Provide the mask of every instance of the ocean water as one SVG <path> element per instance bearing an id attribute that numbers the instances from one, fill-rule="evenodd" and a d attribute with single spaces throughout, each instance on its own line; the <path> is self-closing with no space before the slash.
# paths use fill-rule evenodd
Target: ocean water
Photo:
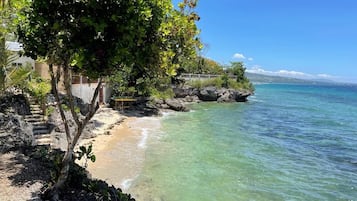
<path id="1" fill-rule="evenodd" d="M 148 134 L 145 163 L 141 173 L 133 182 L 131 190 L 138 200 L 195 201 L 222 200 L 226 201 L 267 200 L 357 200 L 357 86 L 284 85 L 272 84 L 256 85 L 256 94 L 248 99 L 248 103 L 236 103 L 228 104 L 206 103 L 195 104 L 191 106 L 192 111 L 188 113 L 176 113 L 163 118 L 160 131 Z"/>

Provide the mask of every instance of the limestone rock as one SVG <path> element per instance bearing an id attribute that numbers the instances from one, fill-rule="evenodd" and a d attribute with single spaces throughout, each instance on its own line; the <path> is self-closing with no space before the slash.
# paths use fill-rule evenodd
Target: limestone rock
<path id="1" fill-rule="evenodd" d="M 197 96 L 201 99 L 199 100 L 206 101 L 217 101 L 218 97 L 218 95 L 217 88 L 215 87 L 206 87 L 204 88 L 199 91 L 199 95 Z"/>
<path id="2" fill-rule="evenodd" d="M 168 99 L 164 101 L 166 102 L 165 103 L 169 106 L 169 108 L 176 111 L 180 111 L 187 112 L 188 110 L 188 108 L 181 102 L 177 99 Z"/>

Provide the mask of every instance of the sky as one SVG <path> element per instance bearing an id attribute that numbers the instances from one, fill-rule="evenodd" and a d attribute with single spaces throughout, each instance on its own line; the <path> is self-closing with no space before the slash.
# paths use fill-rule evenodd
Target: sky
<path id="1" fill-rule="evenodd" d="M 291 76 L 300 78 L 319 79 L 326 79 L 344 82 L 357 82 L 357 0 L 218 0 L 199 0 L 196 11 L 201 18 L 197 24 L 201 32 L 200 37 L 205 46 L 202 52 L 203 56 L 214 60 L 222 64 L 228 64 L 232 61 L 243 61 L 248 72 L 254 72 L 275 75 Z M 172 1 L 177 5 L 178 0 Z"/>

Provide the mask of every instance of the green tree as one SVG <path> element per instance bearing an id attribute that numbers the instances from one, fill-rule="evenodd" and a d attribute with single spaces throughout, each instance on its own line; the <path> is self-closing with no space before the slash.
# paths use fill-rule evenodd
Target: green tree
<path id="1" fill-rule="evenodd" d="M 163 38 L 163 44 L 164 49 L 160 54 L 162 68 L 166 69 L 166 74 L 171 76 L 175 76 L 180 65 L 187 61 L 195 60 L 199 51 L 203 46 L 200 40 L 199 35 L 200 32 L 197 27 L 196 23 L 200 18 L 195 11 L 197 4 L 197 0 L 185 0 L 178 4 L 179 10 L 174 9 L 170 7 L 171 10 L 168 14 L 165 20 L 160 27 L 160 31 Z"/>
<path id="2" fill-rule="evenodd" d="M 143 55 L 151 51 L 150 49 L 155 49 L 160 48 L 159 53 L 159 57 L 152 57 L 148 60 L 142 59 L 138 60 L 131 66 L 125 66 L 114 75 L 111 79 L 116 91 L 119 95 L 128 89 L 132 89 L 134 87 L 138 95 L 152 95 L 153 90 L 156 94 L 155 88 L 164 88 L 163 83 L 167 83 L 168 76 L 174 79 L 183 63 L 189 61 L 196 61 L 198 52 L 202 47 L 199 37 L 199 31 L 195 23 L 199 20 L 199 17 L 194 10 L 197 4 L 197 0 L 185 0 L 184 2 L 180 3 L 178 9 L 175 9 L 171 3 L 167 3 L 162 6 L 166 10 L 165 17 L 161 23 L 157 34 L 161 37 L 154 43 L 152 41 L 143 41 L 143 45 L 135 50 L 134 51 L 139 58 L 142 58 L 138 55 Z M 148 68 L 147 64 L 152 62 L 153 58 L 159 60 L 159 65 Z M 166 86 L 167 90 L 170 86 L 169 83 Z M 120 83 L 117 81 L 123 81 Z"/>
<path id="3" fill-rule="evenodd" d="M 13 34 L 16 30 L 16 27 L 21 18 L 20 12 L 29 5 L 27 0 L 1 0 L 0 3 L 0 93 L 4 92 L 9 87 L 15 86 L 24 81 L 19 79 L 21 78 L 26 79 L 29 72 L 27 68 L 23 69 L 10 66 L 11 64 L 18 56 L 14 53 L 7 50 L 6 43 L 6 39 L 13 39 Z"/>
<path id="4" fill-rule="evenodd" d="M 236 76 L 237 77 L 236 80 L 238 82 L 243 82 L 247 80 L 246 75 L 245 77 L 245 72 L 246 68 L 244 67 L 244 63 L 242 62 L 231 62 L 231 66 L 228 68 L 228 72 Z"/>
<path id="5" fill-rule="evenodd" d="M 183 65 L 184 72 L 188 73 L 205 74 L 215 74 L 219 75 L 224 73 L 224 71 L 221 65 L 215 61 L 214 60 L 199 56 L 195 59 L 194 60 L 186 61 Z"/>
<path id="6" fill-rule="evenodd" d="M 171 3 L 164 0 L 156 0 L 148 1 L 140 0 L 136 1 L 116 0 L 99 1 L 95 0 L 80 1 L 76 0 L 33 0 L 30 8 L 26 13 L 26 18 L 20 26 L 18 32 L 20 40 L 24 45 L 25 54 L 35 59 L 38 57 L 47 58 L 50 68 L 52 89 L 57 100 L 60 113 L 65 128 L 68 146 L 62 162 L 62 168 L 56 183 L 47 191 L 52 198 L 56 196 L 58 191 L 64 184 L 67 179 L 69 170 L 74 160 L 74 149 L 85 126 L 97 110 L 99 106 L 96 101 L 103 78 L 111 74 L 116 70 L 127 66 L 140 70 L 160 66 L 162 47 L 162 37 L 159 30 L 165 17 L 170 10 Z M 92 78 L 100 78 L 86 116 L 80 119 L 75 111 L 71 89 L 71 81 L 70 70 Z M 68 97 L 70 110 L 77 127 L 75 133 L 70 133 L 67 118 L 64 113 L 58 93 L 57 83 L 58 75 L 53 69 L 53 65 L 59 66 L 58 70 L 63 71 L 65 91 Z"/>

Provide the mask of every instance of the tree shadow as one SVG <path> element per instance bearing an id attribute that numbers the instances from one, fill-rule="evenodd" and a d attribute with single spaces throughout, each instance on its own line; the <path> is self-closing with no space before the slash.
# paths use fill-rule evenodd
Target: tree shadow
<path id="1" fill-rule="evenodd" d="M 14 187 L 21 187 L 25 186 L 31 188 L 31 186 L 37 183 L 41 183 L 41 189 L 43 185 L 50 182 L 51 176 L 50 169 L 41 161 L 40 157 L 32 157 L 33 150 L 26 149 L 22 150 L 12 151 L 7 153 L 7 157 L 0 161 L 0 170 L 7 178 L 11 183 L 10 185 Z M 39 189 L 38 192 L 31 192 L 32 195 L 30 200 L 39 200 L 38 195 L 39 197 L 40 191 Z"/>

